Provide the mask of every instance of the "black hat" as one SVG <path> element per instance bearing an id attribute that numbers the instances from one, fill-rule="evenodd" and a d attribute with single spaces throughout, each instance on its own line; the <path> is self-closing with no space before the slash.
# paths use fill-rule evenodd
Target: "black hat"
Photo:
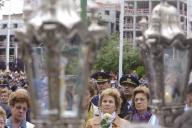
<path id="1" fill-rule="evenodd" d="M 125 83 L 128 83 L 133 85 L 137 87 L 139 85 L 139 81 L 138 78 L 130 74 L 126 74 L 128 75 L 123 75 L 120 79 L 120 83 L 121 85 Z"/>
<path id="2" fill-rule="evenodd" d="M 98 82 L 96 83 L 106 82 L 110 80 L 110 75 L 104 72 L 97 72 L 95 73 L 90 77 L 96 80 L 94 81 Z"/>

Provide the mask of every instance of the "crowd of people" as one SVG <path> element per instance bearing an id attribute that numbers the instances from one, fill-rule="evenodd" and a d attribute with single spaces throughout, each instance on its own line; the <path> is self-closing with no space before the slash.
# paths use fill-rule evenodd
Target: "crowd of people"
<path id="1" fill-rule="evenodd" d="M 27 89 L 28 85 L 27 86 L 27 81 L 25 73 L 21 71 L 20 72 L 14 71 L 2 71 L 1 69 L 0 74 L 0 128 L 34 128 L 35 126 L 34 124 L 30 123 L 30 103 L 31 101 L 29 93 Z"/>
<path id="2" fill-rule="evenodd" d="M 94 89 L 95 93 L 96 94 L 90 93 L 92 95 L 85 95 L 90 96 L 89 100 L 86 100 L 88 104 L 87 111 L 88 115 L 86 120 L 85 121 L 85 128 L 98 128 L 102 126 L 103 125 L 107 126 L 107 128 L 125 128 L 129 126 L 129 123 L 146 123 L 151 125 L 155 125 L 159 124 L 159 120 L 157 118 L 152 112 L 149 105 L 150 99 L 150 91 L 148 87 L 149 86 L 145 81 L 145 84 L 141 83 L 136 75 L 132 74 L 127 74 L 122 76 L 119 81 L 120 85 L 120 86 L 116 87 L 115 88 L 111 82 L 111 75 L 107 73 L 103 72 L 96 72 L 91 76 L 92 80 L 92 84 L 88 83 L 88 91 L 93 92 Z M 187 91 L 186 110 L 190 109 L 192 106 L 192 85 L 191 83 L 188 87 Z"/>
<path id="3" fill-rule="evenodd" d="M 82 107 L 87 111 L 84 126 L 86 128 L 126 128 L 132 123 L 147 123 L 153 125 L 158 124 L 158 120 L 152 112 L 149 106 L 150 96 L 150 91 L 147 84 L 146 79 L 142 78 L 142 82 L 138 78 L 136 74 L 126 74 L 121 77 L 119 82 L 120 86 L 117 83 L 117 77 L 113 74 L 99 71 L 99 72 L 94 73 L 90 76 L 90 80 L 88 82 L 88 86 L 82 103 Z M 30 122 L 30 96 L 28 90 L 27 80 L 26 76 L 24 72 L 12 72 L 0 71 L 0 128 L 33 128 L 36 126 Z M 187 89 L 187 95 L 185 111 L 188 111 L 192 106 L 192 82 Z"/>

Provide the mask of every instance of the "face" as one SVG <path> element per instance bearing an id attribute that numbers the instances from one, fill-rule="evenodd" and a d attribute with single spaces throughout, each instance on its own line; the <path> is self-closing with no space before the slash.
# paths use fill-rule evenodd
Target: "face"
<path id="1" fill-rule="evenodd" d="M 8 102 L 9 94 L 5 92 L 6 93 L 2 93 L 0 99 L 1 97 L 1 102 L 3 103 L 7 103 Z"/>
<path id="2" fill-rule="evenodd" d="M 148 100 L 145 94 L 143 93 L 137 93 L 134 98 L 134 102 L 136 110 L 139 112 L 143 112 L 147 111 L 148 104 Z"/>
<path id="3" fill-rule="evenodd" d="M 104 90 L 111 87 L 109 82 L 98 82 L 97 84 L 97 88 L 100 94 L 103 90 Z"/>
<path id="4" fill-rule="evenodd" d="M 188 106 L 191 107 L 192 107 L 192 93 L 188 93 L 190 94 L 187 94 L 186 100 L 187 99 L 186 101 Z"/>
<path id="5" fill-rule="evenodd" d="M 103 97 L 101 104 L 101 109 L 103 113 L 107 113 L 111 114 L 116 111 L 116 108 L 115 101 L 114 97 L 106 95 L 106 96 Z"/>
<path id="6" fill-rule="evenodd" d="M 135 87 L 134 85 L 127 83 L 121 85 L 123 92 L 125 95 L 125 96 L 130 97 L 132 97 L 133 91 Z"/>
<path id="7" fill-rule="evenodd" d="M 3 117 L 0 117 L 0 128 L 5 128 L 5 119 L 4 121 Z"/>
<path id="8" fill-rule="evenodd" d="M 12 116 L 15 121 L 20 122 L 24 119 L 25 119 L 27 110 L 28 106 L 27 108 L 27 103 L 25 102 L 21 103 L 16 103 L 13 107 L 12 105 L 11 110 Z"/>

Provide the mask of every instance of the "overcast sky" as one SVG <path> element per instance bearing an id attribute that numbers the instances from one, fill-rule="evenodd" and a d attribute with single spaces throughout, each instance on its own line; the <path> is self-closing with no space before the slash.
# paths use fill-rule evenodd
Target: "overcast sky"
<path id="1" fill-rule="evenodd" d="M 6 0 L 4 7 L 2 7 L 1 11 L 0 9 L 2 15 L 3 14 L 8 14 L 9 12 L 9 7 L 11 8 L 11 13 L 21 13 L 23 9 L 23 6 L 24 0 L 10 0 L 8 1 L 9 0 Z M 93 0 L 94 1 L 96 1 L 106 3 L 110 2 L 115 3 L 121 0 Z M 10 1 L 11 1 L 11 5 L 9 6 L 9 2 Z M 88 1 L 92 1 L 92 0 L 88 0 Z M 31 0 L 34 1 L 36 0 Z"/>
<path id="2" fill-rule="evenodd" d="M 5 3 L 4 7 L 2 7 L 1 11 L 1 15 L 3 13 L 4 14 L 8 14 L 10 9 L 11 14 L 12 13 L 21 13 L 23 8 L 23 0 L 9 0 L 10 1 L 5 1 Z M 10 2 L 11 1 L 11 4 L 9 4 Z"/>

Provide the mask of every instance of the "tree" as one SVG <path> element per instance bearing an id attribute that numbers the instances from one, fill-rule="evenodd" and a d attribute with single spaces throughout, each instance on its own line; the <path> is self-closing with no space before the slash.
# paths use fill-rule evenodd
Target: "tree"
<path id="1" fill-rule="evenodd" d="M 118 71 L 119 55 L 119 39 L 117 33 L 116 35 L 112 35 L 111 37 L 104 39 L 100 48 L 97 55 L 95 64 L 94 65 L 94 69 L 96 70 L 100 70 L 102 69 L 106 71 L 113 71 L 117 72 Z M 143 74 L 144 73 L 144 69 L 143 64 L 140 57 L 138 49 L 133 47 L 130 43 L 126 42 L 124 42 L 123 62 L 123 73 L 127 73 L 133 70 L 136 70 L 136 73 L 138 70 L 139 76 Z"/>

